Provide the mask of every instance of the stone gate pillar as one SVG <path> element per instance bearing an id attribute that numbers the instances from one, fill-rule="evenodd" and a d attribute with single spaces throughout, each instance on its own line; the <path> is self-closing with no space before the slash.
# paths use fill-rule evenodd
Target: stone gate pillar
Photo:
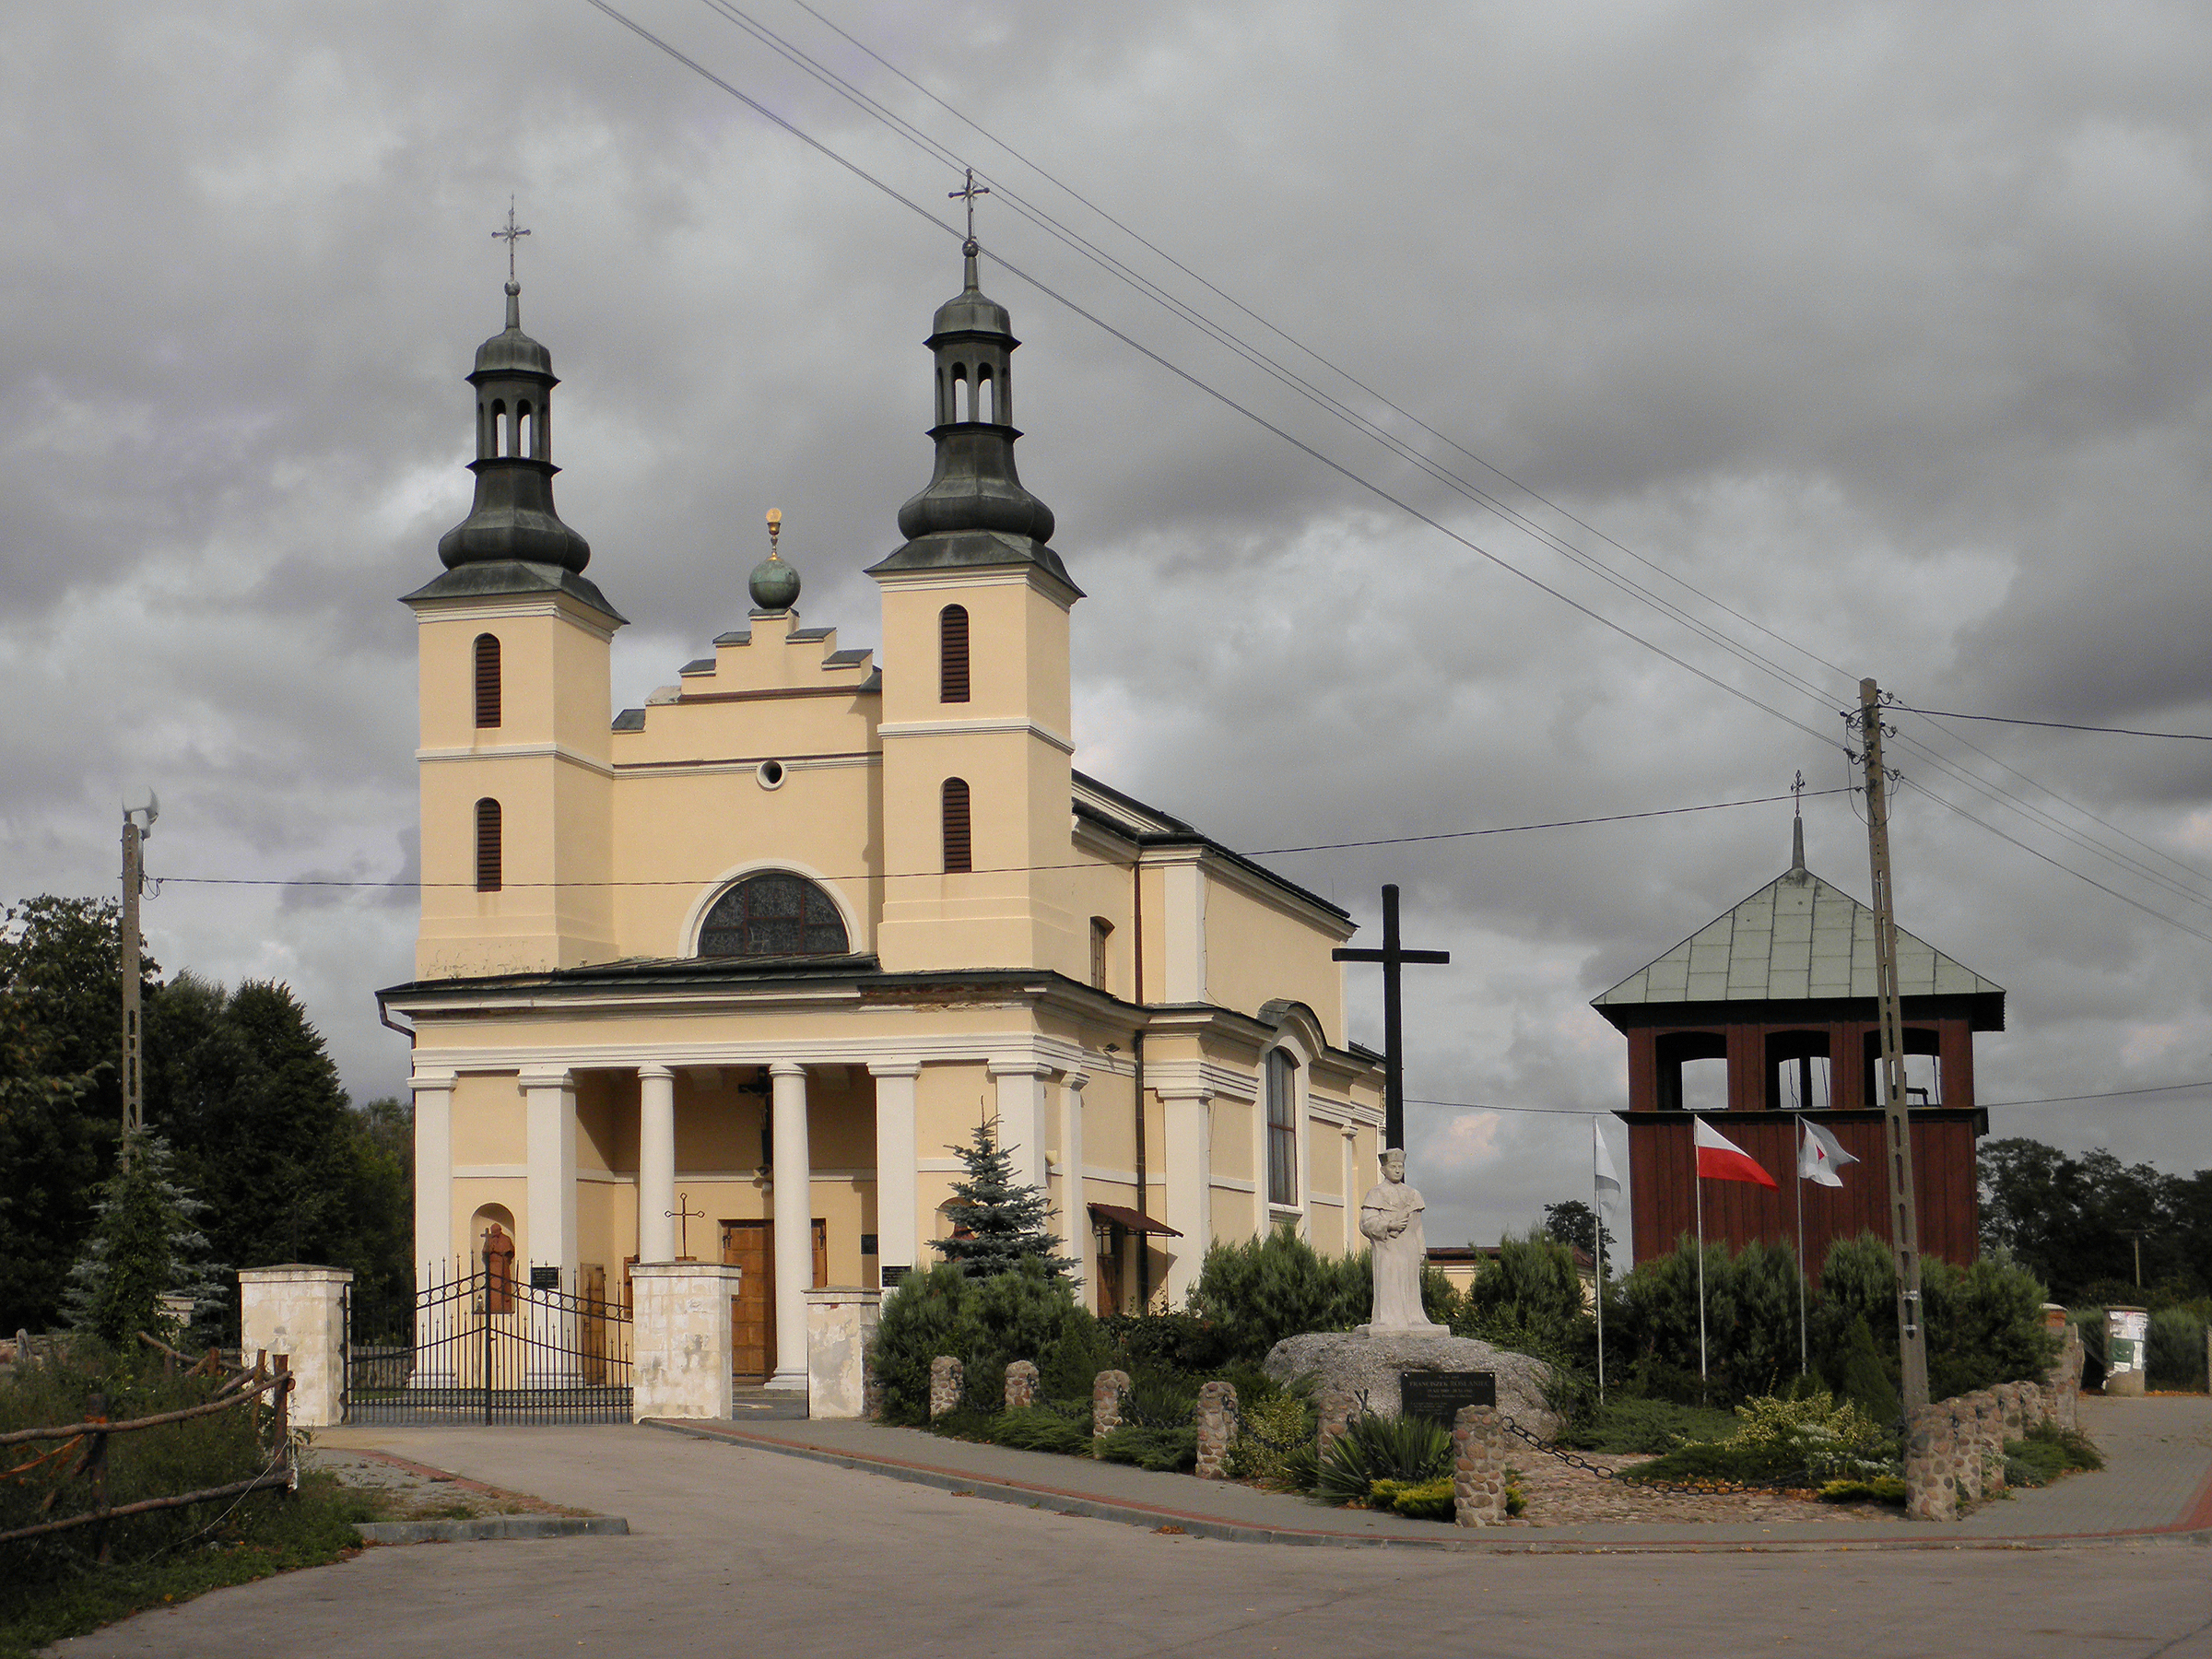
<path id="1" fill-rule="evenodd" d="M 737 1265 L 714 1263 L 639 1263 L 632 1265 L 632 1418 L 729 1418 L 733 1410 L 731 1302 L 740 1290 L 741 1270 Z"/>
<path id="2" fill-rule="evenodd" d="M 295 1381 L 290 1407 L 290 1422 L 300 1428 L 332 1428 L 341 1423 L 347 1364 L 344 1297 L 354 1277 L 351 1269 L 303 1265 L 240 1270 L 241 1360 L 250 1365 L 256 1351 L 288 1355 Z"/>

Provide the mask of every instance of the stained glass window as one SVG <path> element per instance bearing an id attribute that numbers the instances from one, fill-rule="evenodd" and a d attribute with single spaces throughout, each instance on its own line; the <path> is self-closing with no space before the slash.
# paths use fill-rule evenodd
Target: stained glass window
<path id="1" fill-rule="evenodd" d="M 703 957 L 840 955 L 850 949 L 841 912 L 828 893 L 816 884 L 792 873 L 770 871 L 747 877 L 723 893 L 710 909 L 700 932 L 699 954 Z"/>

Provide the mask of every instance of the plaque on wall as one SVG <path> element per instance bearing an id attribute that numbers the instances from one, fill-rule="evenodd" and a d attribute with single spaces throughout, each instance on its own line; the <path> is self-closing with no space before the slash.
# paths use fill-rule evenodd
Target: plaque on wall
<path id="1" fill-rule="evenodd" d="M 533 1265 L 530 1271 L 530 1285 L 533 1289 L 543 1289 L 559 1290 L 560 1287 L 560 1268 L 557 1265 Z"/>
<path id="2" fill-rule="evenodd" d="M 1449 1428 L 1453 1425 L 1458 1410 L 1468 1406 L 1496 1406 L 1497 1401 L 1495 1373 L 1488 1371 L 1407 1371 L 1400 1374 L 1401 1409 L 1405 1415 L 1428 1418 Z"/>
<path id="3" fill-rule="evenodd" d="M 898 1287 L 907 1276 L 911 1270 L 907 1265 L 888 1265 L 880 1267 L 880 1284 L 882 1288 L 888 1290 Z"/>

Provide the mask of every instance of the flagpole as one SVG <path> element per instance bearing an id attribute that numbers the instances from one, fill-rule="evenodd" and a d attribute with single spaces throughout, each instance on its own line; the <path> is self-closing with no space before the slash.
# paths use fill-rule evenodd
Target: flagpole
<path id="1" fill-rule="evenodd" d="M 1796 1200 L 1796 1250 L 1800 1278 L 1801 1377 L 1809 1371 L 1809 1344 L 1806 1323 L 1807 1280 L 1806 1262 L 1803 1206 L 1805 1124 L 1801 1114 L 1793 1114 L 1795 1145 L 1794 1148 L 1796 1165 L 1795 1196 Z"/>
<path id="2" fill-rule="evenodd" d="M 1692 1145 L 1693 1186 L 1696 1195 L 1697 1250 L 1699 1293 L 1701 1402 L 1703 1401 L 1708 1376 L 1704 1242 L 1702 1227 L 1701 1176 L 1699 1171 L 1695 1125 L 1700 1121 L 1692 1113 L 1693 1131 Z"/>
<path id="3" fill-rule="evenodd" d="M 1600 1132 L 1598 1116 L 1592 1114 L 1594 1142 L 1593 1165 L 1594 1253 L 1595 1257 L 1597 1360 L 1597 1386 L 1600 1405 L 1604 1404 L 1605 1387 L 1604 1321 L 1605 1279 L 1605 1204 L 1598 1178 L 1596 1149 Z"/>

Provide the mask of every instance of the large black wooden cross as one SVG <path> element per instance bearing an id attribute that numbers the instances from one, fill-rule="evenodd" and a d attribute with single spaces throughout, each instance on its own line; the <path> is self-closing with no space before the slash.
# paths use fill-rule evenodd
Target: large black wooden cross
<path id="1" fill-rule="evenodd" d="M 1331 953 L 1335 961 L 1380 962 L 1383 970 L 1385 1074 L 1385 1107 L 1384 1148 L 1405 1149 L 1403 1080 L 1403 1047 L 1400 970 L 1403 963 L 1441 964 L 1450 962 L 1449 952 L 1402 948 L 1399 929 L 1399 888 L 1393 883 L 1382 887 L 1382 946 L 1380 950 L 1339 947 Z"/>

